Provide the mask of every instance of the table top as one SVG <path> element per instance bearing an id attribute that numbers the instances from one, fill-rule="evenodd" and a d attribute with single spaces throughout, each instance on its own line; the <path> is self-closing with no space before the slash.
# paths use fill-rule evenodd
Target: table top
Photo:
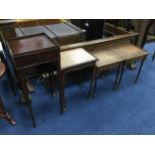
<path id="1" fill-rule="evenodd" d="M 4 74 L 6 69 L 4 64 L 1 62 L 0 63 L 0 79 Z"/>
<path id="2" fill-rule="evenodd" d="M 127 60 L 134 59 L 135 57 L 135 59 L 139 57 L 146 56 L 148 53 L 140 48 L 136 47 L 135 45 L 129 44 L 123 44 L 121 45 L 115 46 L 110 48 L 114 53 Z"/>
<path id="3" fill-rule="evenodd" d="M 10 47 L 12 50 L 14 57 L 15 55 L 24 54 L 28 54 L 32 52 L 48 49 L 55 49 L 56 47 L 55 43 L 54 43 L 44 34 L 39 34 L 41 35 L 36 35 L 24 37 L 13 39 L 9 40 L 8 42 L 10 46 Z"/>
<path id="4" fill-rule="evenodd" d="M 96 67 L 98 67 L 98 68 L 106 66 L 111 65 L 122 62 L 124 59 L 122 58 L 118 55 L 114 53 L 111 49 L 107 48 L 99 47 L 100 48 L 96 48 L 93 52 L 91 52 L 98 60 L 96 63 Z"/>
<path id="5" fill-rule="evenodd" d="M 85 50 L 82 48 L 77 48 L 79 49 L 75 49 L 66 51 L 60 53 L 61 55 L 61 68 L 62 70 L 70 68 L 80 66 L 78 65 L 86 64 L 91 62 L 96 61 L 96 58 L 90 54 Z"/>

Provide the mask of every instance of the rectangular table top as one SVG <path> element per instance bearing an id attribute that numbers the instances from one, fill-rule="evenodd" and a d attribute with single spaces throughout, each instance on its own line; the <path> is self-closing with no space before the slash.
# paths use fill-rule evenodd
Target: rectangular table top
<path id="1" fill-rule="evenodd" d="M 89 53 L 85 50 L 82 48 L 77 48 L 79 49 L 75 49 L 66 51 L 60 53 L 61 55 L 61 68 L 62 70 L 70 68 L 80 66 L 78 65 L 83 65 L 91 62 L 96 61 L 96 58 Z"/>
<path id="2" fill-rule="evenodd" d="M 56 48 L 56 45 L 44 34 L 40 34 L 32 36 L 18 38 L 9 40 L 8 43 L 9 43 L 11 50 L 12 48 L 13 55 L 27 54 L 32 52 L 48 49 L 50 49 L 48 48 L 52 49 Z"/>
<path id="3" fill-rule="evenodd" d="M 123 60 L 124 62 L 124 59 L 115 53 L 109 48 L 104 48 L 100 47 L 98 48 L 94 48 L 96 49 L 91 52 L 98 60 L 96 63 L 96 67 L 101 68 L 99 67 L 104 67 L 110 65 L 111 65 L 122 62 Z"/>
<path id="4" fill-rule="evenodd" d="M 111 47 L 110 49 L 115 53 L 126 60 L 135 59 L 141 57 L 146 56 L 148 53 L 142 49 L 134 45 L 130 44 L 121 44 L 123 45 L 119 45 Z"/>

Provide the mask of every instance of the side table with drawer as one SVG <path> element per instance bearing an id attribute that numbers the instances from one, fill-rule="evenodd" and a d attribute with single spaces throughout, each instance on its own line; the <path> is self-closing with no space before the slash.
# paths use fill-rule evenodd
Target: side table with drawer
<path id="1" fill-rule="evenodd" d="M 9 39 L 7 43 L 10 50 L 10 55 L 12 55 L 12 58 L 14 66 L 16 70 L 17 74 L 23 93 L 26 104 L 27 105 L 31 115 L 32 121 L 35 128 L 37 126 L 36 125 L 34 117 L 30 98 L 28 89 L 26 83 L 27 78 L 28 78 L 35 74 L 42 74 L 46 72 L 50 73 L 52 71 L 55 69 L 58 71 L 59 78 L 61 78 L 60 71 L 60 52 L 59 48 L 55 42 L 45 34 L 41 33 L 41 34 L 34 35 L 21 37 Z M 63 91 L 61 85 L 61 80 L 59 79 L 60 101 L 61 112 L 65 111 L 64 110 L 64 106 L 62 100 L 63 99 L 62 94 Z M 49 78 L 52 84 L 51 77 L 51 75 Z"/>

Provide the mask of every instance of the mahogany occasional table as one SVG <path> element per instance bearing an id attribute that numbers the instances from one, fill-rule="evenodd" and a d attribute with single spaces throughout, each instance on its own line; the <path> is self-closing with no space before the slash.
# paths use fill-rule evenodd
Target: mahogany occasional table
<path id="1" fill-rule="evenodd" d="M 12 54 L 12 59 L 14 62 L 14 67 L 16 71 L 23 93 L 23 95 L 30 113 L 34 127 L 36 127 L 36 124 L 32 108 L 31 100 L 28 89 L 26 84 L 27 78 L 31 77 L 33 75 L 34 77 L 34 74 L 39 75 L 47 72 L 50 73 L 54 70 L 58 71 L 59 84 L 60 108 L 62 114 L 64 110 L 64 106 L 62 100 L 65 97 L 61 96 L 63 95 L 63 90 L 61 86 L 61 82 L 60 77 L 61 79 L 60 72 L 60 52 L 59 48 L 55 42 L 45 34 L 41 32 L 41 34 L 34 35 L 15 38 L 9 39 L 8 42 L 8 46 L 10 50 L 11 56 Z M 51 77 L 50 75 L 50 80 L 52 84 L 52 81 Z"/>

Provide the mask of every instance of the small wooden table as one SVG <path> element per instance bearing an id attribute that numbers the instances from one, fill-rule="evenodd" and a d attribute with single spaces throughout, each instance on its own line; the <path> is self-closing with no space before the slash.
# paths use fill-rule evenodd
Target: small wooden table
<path id="1" fill-rule="evenodd" d="M 88 67 L 92 67 L 93 70 L 90 86 L 88 95 L 89 99 L 92 95 L 95 82 L 96 69 L 95 64 L 97 60 L 95 57 L 90 54 L 85 50 L 82 48 L 79 48 L 71 50 L 61 52 L 61 77 L 63 85 L 63 90 L 64 88 L 65 74 L 67 74 L 69 72 L 83 69 Z M 65 99 L 62 101 L 64 101 L 63 105 L 65 105 Z M 65 96 L 64 94 L 63 96 Z"/>
<path id="2" fill-rule="evenodd" d="M 117 68 L 117 71 L 115 80 L 113 88 L 115 89 L 117 88 L 118 90 L 119 86 L 119 85 L 121 81 L 122 74 L 121 70 L 124 60 L 123 58 L 116 54 L 109 48 L 105 48 L 101 46 L 98 46 L 100 47 L 96 47 L 92 52 L 91 50 L 91 54 L 95 56 L 98 60 L 96 63 L 96 71 L 97 69 L 96 73 L 95 88 L 94 88 L 95 90 L 93 91 L 96 91 L 96 87 L 97 79 L 98 75 L 102 72 L 110 69 Z"/>
<path id="3" fill-rule="evenodd" d="M 37 75 L 40 74 L 48 72 L 50 74 L 55 68 L 58 72 L 59 78 L 60 87 L 59 87 L 61 91 L 59 91 L 60 93 L 60 100 L 61 112 L 65 111 L 64 110 L 64 106 L 62 100 L 62 94 L 63 90 L 61 86 L 60 73 L 60 52 L 59 48 L 47 35 L 43 34 L 36 34 L 38 35 L 33 35 L 29 36 L 16 38 L 10 39 L 8 41 L 8 46 L 10 50 L 12 57 L 13 62 L 14 60 L 14 66 L 18 77 L 20 82 L 24 97 L 31 115 L 32 121 L 35 128 L 36 125 L 32 109 L 31 101 L 26 83 L 27 79 L 28 78 L 36 73 Z M 52 84 L 51 76 L 50 76 L 50 80 Z"/>
<path id="4" fill-rule="evenodd" d="M 115 46 L 110 48 L 114 53 L 118 55 L 122 58 L 124 59 L 126 64 L 133 62 L 131 61 L 141 60 L 141 64 L 136 77 L 135 82 L 136 84 L 139 78 L 142 67 L 145 60 L 148 54 L 148 53 L 140 48 L 136 47 L 135 45 L 129 44 L 123 44 L 121 45 Z M 123 70 L 124 72 L 124 69 Z"/>

